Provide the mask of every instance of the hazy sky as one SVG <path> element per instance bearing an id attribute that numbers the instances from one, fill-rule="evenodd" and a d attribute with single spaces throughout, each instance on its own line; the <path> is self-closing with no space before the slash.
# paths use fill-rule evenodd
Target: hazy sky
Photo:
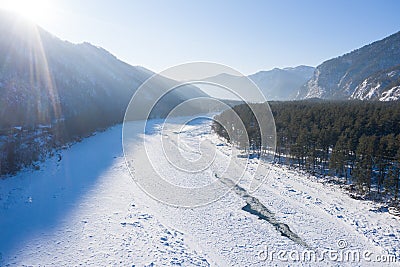
<path id="1" fill-rule="evenodd" d="M 36 20 L 44 28 L 62 39 L 77 43 L 85 41 L 104 47 L 119 58 L 133 65 L 142 65 L 154 71 L 160 71 L 170 66 L 189 61 L 211 61 L 228 65 L 246 74 L 278 67 L 294 66 L 302 64 L 315 66 L 332 57 L 337 56 L 394 33 L 400 30 L 400 0 L 345 0 L 259 1 L 230 1 L 208 0 L 204 1 L 176 0 L 155 1 L 149 0 L 138 1 L 128 0 L 53 0 L 45 2 L 45 13 Z"/>

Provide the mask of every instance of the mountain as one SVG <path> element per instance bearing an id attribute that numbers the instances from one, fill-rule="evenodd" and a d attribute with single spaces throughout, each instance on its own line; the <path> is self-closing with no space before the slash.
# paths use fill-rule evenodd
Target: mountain
<path id="1" fill-rule="evenodd" d="M 261 71 L 254 74 L 248 76 L 262 91 L 268 100 L 291 100 L 295 98 L 297 93 L 298 89 L 312 77 L 315 68 L 308 66 L 296 66 L 298 67 L 280 69 L 278 68 L 268 71 Z"/>
<path id="2" fill-rule="evenodd" d="M 298 67 L 293 67 L 281 69 L 277 68 L 267 71 L 261 71 L 246 77 L 237 76 L 224 73 L 205 79 L 206 81 L 218 83 L 230 84 L 228 83 L 242 84 L 245 86 L 248 81 L 247 77 L 258 86 L 267 100 L 290 100 L 294 99 L 299 88 L 310 79 L 314 71 L 314 68 L 309 66 L 296 66 Z M 224 98 L 224 94 L 215 94 L 215 97 Z M 249 91 L 243 88 L 243 94 L 247 95 Z"/>
<path id="3" fill-rule="evenodd" d="M 400 31 L 388 37 L 370 44 L 339 57 L 326 61 L 317 67 L 312 78 L 298 91 L 297 99 L 308 98 L 337 99 L 350 99 L 391 100 L 395 100 L 399 99 L 400 91 L 398 87 L 399 83 L 399 78 L 398 74 L 400 62 Z"/>
<path id="4" fill-rule="evenodd" d="M 374 99 L 378 99 L 381 101 L 385 101 L 398 100 L 400 97 L 400 65 L 375 73 L 367 78 L 360 84 L 356 87 L 351 97 L 353 99 L 369 100 Z"/>
<path id="5" fill-rule="evenodd" d="M 26 166 L 38 167 L 35 162 L 43 160 L 57 149 L 110 126 L 122 122 L 129 102 L 139 87 L 154 73 L 142 67 L 135 67 L 121 61 L 104 49 L 88 43 L 76 44 L 61 40 L 39 27 L 2 10 L 0 16 L 0 92 L 0 175 L 13 173 Z M 188 99 L 207 96 L 204 92 L 194 86 L 186 85 L 167 93 L 167 89 L 175 87 L 179 82 L 159 76 L 152 85 L 140 90 L 140 104 L 133 106 L 129 119 L 140 119 L 164 117 L 176 106 Z M 201 111 L 199 107 L 188 104 L 181 114 L 195 113 Z M 140 112 L 142 107 L 152 107 L 151 113 Z M 159 95 L 165 95 L 159 100 Z"/>
<path id="6" fill-rule="evenodd" d="M 76 119 L 87 125 L 91 123 L 103 127 L 121 121 L 128 103 L 136 89 L 154 73 L 142 67 L 135 67 L 121 61 L 104 49 L 88 43 L 76 44 L 61 40 L 41 28 L 11 14 L 3 11 L 0 15 L 0 33 L 4 38 L 0 38 L 0 129 L 16 126 L 27 126 L 48 125 L 55 121 Z M 169 104 L 173 102 L 180 102 L 192 97 L 205 96 L 202 91 L 194 87 L 186 86 L 184 93 L 176 91 L 171 92 Z M 147 93 L 146 100 L 155 101 L 154 97 L 158 92 L 156 87 Z M 160 87 L 175 83 L 167 78 L 160 80 Z"/>

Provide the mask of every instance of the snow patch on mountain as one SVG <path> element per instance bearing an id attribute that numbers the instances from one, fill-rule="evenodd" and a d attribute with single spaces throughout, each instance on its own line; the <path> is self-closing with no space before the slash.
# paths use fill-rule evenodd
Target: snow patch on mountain
<path id="1" fill-rule="evenodd" d="M 381 101 L 392 101 L 399 100 L 400 98 L 400 86 L 396 86 L 387 91 L 382 93 L 382 96 L 378 99 Z"/>
<path id="2" fill-rule="evenodd" d="M 378 72 L 370 76 L 357 86 L 355 90 L 351 96 L 352 99 L 369 100 L 392 101 L 398 100 L 399 96 L 397 92 L 397 89 L 400 84 L 400 66 L 396 66 L 396 67 L 386 70 Z"/>

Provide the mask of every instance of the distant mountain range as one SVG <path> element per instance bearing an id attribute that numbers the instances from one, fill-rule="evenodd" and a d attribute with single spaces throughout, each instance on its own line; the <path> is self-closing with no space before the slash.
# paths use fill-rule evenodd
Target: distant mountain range
<path id="1" fill-rule="evenodd" d="M 372 100 L 379 100 L 383 101 L 396 100 L 400 99 L 400 32 L 397 33 L 339 57 L 326 61 L 317 67 L 312 78 L 298 91 L 297 99 L 311 98 L 334 99 L 349 99 Z"/>
<path id="2" fill-rule="evenodd" d="M 224 73 L 219 75 L 207 78 L 205 80 L 210 82 L 228 84 L 233 83 L 246 85 L 245 80 L 249 79 L 257 85 L 267 100 L 291 100 L 295 98 L 298 92 L 298 88 L 308 81 L 312 76 L 315 68 L 308 66 L 299 66 L 297 67 L 285 68 L 281 69 L 277 68 L 267 71 L 261 71 L 246 77 L 244 76 L 237 76 Z M 246 96 L 249 92 L 244 87 L 242 94 Z M 223 98 L 223 95 L 218 95 L 219 98 Z"/>
<path id="3" fill-rule="evenodd" d="M 135 67 L 122 62 L 105 50 L 88 43 L 76 44 L 61 40 L 37 26 L 6 12 L 2 11 L 0 15 L 0 33 L 2 37 L 0 41 L 0 129 L 16 126 L 29 126 L 46 125 L 58 120 L 66 120 L 77 117 L 86 118 L 86 123 L 90 120 L 99 120 L 106 126 L 117 122 L 121 122 L 128 103 L 137 88 L 154 73 L 142 67 Z M 166 110 L 185 100 L 194 97 L 206 96 L 202 91 L 192 86 L 187 86 L 183 90 L 170 92 L 168 99 L 160 109 Z M 154 97 L 157 92 L 157 88 L 150 88 L 145 94 L 143 101 L 155 101 Z M 159 80 L 161 86 L 175 82 L 166 78 Z"/>
<path id="4" fill-rule="evenodd" d="M 301 86 L 311 78 L 313 74 L 315 69 L 314 67 L 306 66 L 302 65 L 302 66 L 283 68 L 284 69 L 275 68 L 269 71 L 261 71 L 254 74 L 248 76 L 262 91 L 268 100 L 291 100 L 295 98 L 297 93 L 298 88 Z"/>
<path id="5" fill-rule="evenodd" d="M 0 33 L 4 38 L 0 38 L 0 130 L 17 126 L 33 126 L 50 124 L 55 121 L 79 118 L 84 125 L 87 120 L 101 120 L 105 126 L 121 121 L 128 103 L 138 87 L 154 73 L 142 67 L 135 67 L 121 61 L 105 50 L 88 43 L 76 44 L 61 40 L 35 25 L 29 23 L 7 12 L 0 11 Z M 302 66 L 258 72 L 248 76 L 261 90 L 267 100 L 288 100 L 310 98 L 337 99 L 373 99 L 385 101 L 400 99 L 400 32 L 334 59 L 329 60 L 316 67 Z M 163 102 L 157 106 L 152 116 L 157 117 L 164 116 L 171 108 L 188 99 L 207 96 L 205 92 L 194 86 L 188 85 L 169 93 Z M 149 88 L 143 94 L 143 102 L 152 101 L 159 92 L 159 88 L 174 85 L 176 81 L 161 77 L 156 84 L 161 85 Z M 237 82 L 247 78 L 223 74 L 205 79 L 212 82 Z"/>
<path id="6" fill-rule="evenodd" d="M 268 71 L 261 71 L 246 77 L 242 77 L 231 75 L 225 73 L 215 76 L 205 79 L 211 82 L 240 83 L 245 84 L 242 80 L 249 78 L 260 88 L 267 100 L 282 100 L 309 99 L 313 98 L 339 100 L 351 99 L 389 101 L 400 100 L 400 31 L 388 37 L 341 56 L 326 61 L 315 68 L 307 66 L 302 66 L 280 69 L 276 68 Z M 243 94 L 246 94 L 246 88 L 243 88 Z M 223 95 L 218 95 L 219 98 L 223 98 Z"/>

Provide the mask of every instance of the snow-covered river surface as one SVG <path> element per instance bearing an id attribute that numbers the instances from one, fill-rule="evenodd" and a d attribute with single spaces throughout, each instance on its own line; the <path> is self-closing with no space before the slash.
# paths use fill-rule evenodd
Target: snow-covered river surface
<path id="1" fill-rule="evenodd" d="M 140 123 L 130 122 L 131 130 L 136 132 L 125 146 L 130 155 L 126 162 L 123 153 L 121 135 L 122 126 L 117 126 L 86 139 L 60 152 L 62 157 L 53 157 L 43 163 L 39 171 L 25 170 L 12 177 L 0 181 L 0 266 L 172 266 L 176 265 L 191 266 L 297 266 L 378 266 L 385 261 L 385 266 L 398 265 L 395 260 L 400 261 L 400 218 L 384 212 L 377 212 L 378 206 L 370 202 L 362 202 L 353 199 L 336 187 L 323 184 L 302 173 L 276 165 L 267 164 L 259 165 L 258 159 L 235 158 L 236 163 L 230 167 L 231 172 L 243 173 L 243 178 L 236 186 L 230 177 L 218 172 L 226 167 L 233 155 L 232 148 L 211 132 L 209 120 L 183 126 L 180 120 L 171 122 L 163 130 L 161 121 L 149 121 L 150 130 L 143 133 Z M 221 198 L 206 205 L 185 208 L 165 204 L 144 192 L 136 182 L 149 180 L 156 173 L 161 173 L 169 183 L 192 187 L 205 186 L 212 183 L 219 184 L 221 188 L 232 186 Z M 194 161 L 206 153 L 212 154 L 212 164 L 200 172 L 182 174 L 178 154 L 174 159 L 176 163 L 165 157 L 165 150 L 173 151 L 175 145 L 177 152 Z M 259 173 L 268 173 L 268 177 L 255 193 L 246 189 L 258 165 Z M 150 158 L 154 166 L 148 166 L 143 158 Z"/>

